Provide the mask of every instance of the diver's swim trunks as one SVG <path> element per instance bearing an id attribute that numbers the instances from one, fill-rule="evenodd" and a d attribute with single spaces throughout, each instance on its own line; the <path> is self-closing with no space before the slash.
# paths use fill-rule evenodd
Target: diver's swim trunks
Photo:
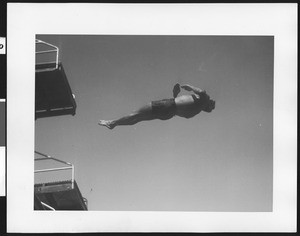
<path id="1" fill-rule="evenodd" d="M 156 116 L 158 119 L 165 120 L 172 118 L 176 113 L 176 106 L 175 99 L 173 98 L 171 99 L 166 99 L 155 101 L 152 102 L 152 114 Z"/>

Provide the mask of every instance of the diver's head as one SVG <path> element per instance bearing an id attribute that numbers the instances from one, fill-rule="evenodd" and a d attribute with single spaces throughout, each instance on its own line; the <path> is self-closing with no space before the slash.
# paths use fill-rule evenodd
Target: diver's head
<path id="1" fill-rule="evenodd" d="M 206 106 L 203 110 L 207 112 L 210 112 L 215 109 L 215 101 L 211 99 L 210 98 L 207 102 Z"/>

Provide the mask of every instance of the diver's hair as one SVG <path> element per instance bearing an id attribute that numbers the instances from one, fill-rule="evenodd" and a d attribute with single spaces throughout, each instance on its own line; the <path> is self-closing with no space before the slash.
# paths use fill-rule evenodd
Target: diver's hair
<path id="1" fill-rule="evenodd" d="M 210 101 L 213 105 L 213 109 L 215 109 L 215 100 L 211 99 L 210 100 Z"/>
<path id="2" fill-rule="evenodd" d="M 210 112 L 215 109 L 215 100 L 208 98 L 210 99 L 206 100 L 206 107 L 202 110 L 209 112 Z M 209 108 L 210 106 L 211 110 Z"/>
<path id="3" fill-rule="evenodd" d="M 203 93 L 202 94 L 203 98 L 207 101 L 211 100 L 210 99 L 210 96 L 205 92 Z"/>

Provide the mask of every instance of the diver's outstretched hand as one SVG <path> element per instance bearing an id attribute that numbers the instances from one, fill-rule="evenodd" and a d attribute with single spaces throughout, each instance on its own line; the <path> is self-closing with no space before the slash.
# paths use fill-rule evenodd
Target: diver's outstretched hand
<path id="1" fill-rule="evenodd" d="M 192 86 L 187 84 L 183 85 L 180 86 L 180 87 L 188 91 L 192 91 Z"/>
<path id="2" fill-rule="evenodd" d="M 206 94 L 206 91 L 201 89 L 194 86 L 193 86 L 186 84 L 185 85 L 181 85 L 181 88 L 185 89 L 187 91 L 192 91 L 197 94 L 204 94 L 202 93 Z"/>

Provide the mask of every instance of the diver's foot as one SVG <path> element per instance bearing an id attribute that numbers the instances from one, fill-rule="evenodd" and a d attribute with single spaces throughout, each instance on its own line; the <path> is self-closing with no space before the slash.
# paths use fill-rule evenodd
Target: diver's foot
<path id="1" fill-rule="evenodd" d="M 110 129 L 113 129 L 115 126 L 112 121 L 107 120 L 109 121 L 105 120 L 101 120 L 97 123 L 100 124 L 98 125 L 105 126 Z"/>

